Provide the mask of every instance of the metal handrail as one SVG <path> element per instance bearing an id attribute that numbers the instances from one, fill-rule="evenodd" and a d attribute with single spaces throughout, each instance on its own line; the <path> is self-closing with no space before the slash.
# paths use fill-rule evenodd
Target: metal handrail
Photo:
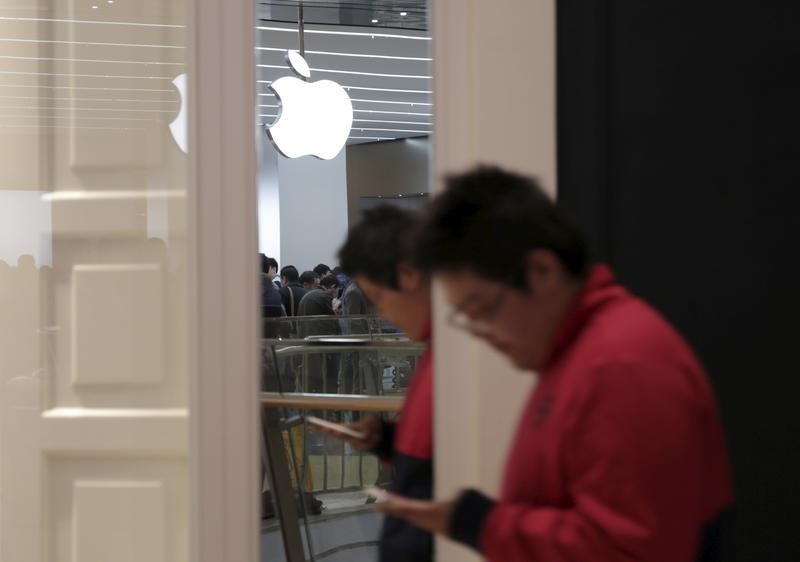
<path id="1" fill-rule="evenodd" d="M 403 397 L 359 395 L 347 394 L 297 393 L 260 392 L 260 402 L 268 408 L 322 409 L 340 411 L 400 412 L 403 402 Z"/>
<path id="2" fill-rule="evenodd" d="M 373 352 L 383 350 L 389 350 L 397 352 L 423 352 L 425 348 L 424 344 L 419 344 L 412 342 L 383 342 L 379 345 L 370 344 L 364 345 L 351 345 L 323 344 L 307 345 L 296 341 L 294 342 L 282 342 L 278 345 L 284 346 L 274 350 L 277 356 L 289 356 L 297 354 L 312 354 L 332 352 L 334 353 L 343 352 Z"/>
<path id="3" fill-rule="evenodd" d="M 267 321 L 284 321 L 314 319 L 342 319 L 365 320 L 372 319 L 381 320 L 381 316 L 375 315 L 326 315 L 309 315 L 301 316 L 303 315 L 264 318 Z"/>

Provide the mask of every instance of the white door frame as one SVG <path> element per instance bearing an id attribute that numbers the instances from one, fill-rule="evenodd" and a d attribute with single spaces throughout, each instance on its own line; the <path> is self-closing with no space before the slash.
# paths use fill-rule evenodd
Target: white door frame
<path id="1" fill-rule="evenodd" d="M 493 164 L 538 177 L 551 195 L 556 192 L 555 112 L 555 0 L 434 0 L 429 2 L 434 50 L 434 143 L 431 185 L 434 192 L 440 190 L 442 176 L 481 163 Z M 533 374 L 517 372 L 508 361 L 484 344 L 449 326 L 446 320 L 449 310 L 437 285 L 434 298 L 435 368 L 435 422 L 436 494 L 447 499 L 464 487 L 478 487 L 491 494 L 497 494 L 507 451 L 517 423 L 518 415 L 533 385 Z M 479 556 L 443 538 L 437 542 L 437 561 L 442 562 L 479 560 Z"/>
<path id="2" fill-rule="evenodd" d="M 190 200 L 190 298 L 191 332 L 190 455 L 192 486 L 191 557 L 192 562 L 255 562 L 259 555 L 259 508 L 258 383 L 260 343 L 254 125 L 255 114 L 254 3 L 244 0 L 190 0 L 189 74 L 190 110 L 189 114 Z"/>

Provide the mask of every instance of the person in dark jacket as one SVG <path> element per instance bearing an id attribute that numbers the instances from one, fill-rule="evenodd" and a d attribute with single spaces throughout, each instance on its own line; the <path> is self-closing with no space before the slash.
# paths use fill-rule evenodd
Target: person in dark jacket
<path id="1" fill-rule="evenodd" d="M 279 290 L 284 307 L 288 316 L 297 316 L 300 302 L 307 292 L 300 282 L 300 277 L 297 269 L 293 265 L 288 265 L 281 269 L 281 289 Z"/>
<path id="2" fill-rule="evenodd" d="M 278 275 L 278 263 L 276 259 L 260 253 L 262 266 L 262 272 L 270 278 L 273 283 L 278 289 L 281 287 L 280 278 Z"/>
<path id="3" fill-rule="evenodd" d="M 430 343 L 431 333 L 430 326 L 431 304 L 429 279 L 413 265 L 409 233 L 413 230 L 417 217 L 410 211 L 389 206 L 383 206 L 365 212 L 363 220 L 352 228 L 339 254 L 342 269 L 352 278 L 381 315 L 395 324 L 414 340 Z M 390 491 L 410 498 L 427 499 L 432 498 L 433 464 L 432 400 L 433 385 L 432 372 L 433 356 L 429 345 L 411 380 L 400 416 L 396 423 L 382 422 L 374 417 L 364 418 L 350 425 L 366 434 L 366 439 L 346 439 L 356 448 L 374 450 L 384 462 L 392 464 L 393 474 Z M 384 522 L 379 544 L 380 562 L 424 562 L 432 560 L 433 541 L 430 533 L 416 528 L 398 518 L 388 517 Z"/>
<path id="4" fill-rule="evenodd" d="M 312 268 L 315 274 L 321 279 L 329 275 L 331 275 L 332 271 L 330 267 L 325 264 L 321 263 Z"/>
<path id="5" fill-rule="evenodd" d="M 262 272 L 261 281 L 261 302 L 263 326 L 262 330 L 264 338 L 270 339 L 285 336 L 286 327 L 274 322 L 270 322 L 269 319 L 285 317 L 286 313 L 281 299 L 281 295 L 268 274 Z"/>
<path id="6" fill-rule="evenodd" d="M 319 287 L 320 277 L 313 271 L 308 270 L 303 272 L 300 276 L 299 281 L 303 288 L 308 292 Z"/>
<path id="7" fill-rule="evenodd" d="M 309 291 L 303 296 L 299 303 L 298 312 L 299 316 L 334 315 L 333 300 L 339 287 L 338 281 L 333 275 L 329 275 L 320 280 L 320 287 Z"/>
<path id="8" fill-rule="evenodd" d="M 333 308 L 333 300 L 338 289 L 338 282 L 334 276 L 330 275 L 321 280 L 319 288 L 308 291 L 300 301 L 298 309 L 298 316 L 320 316 L 324 318 L 299 320 L 297 330 L 300 337 L 327 336 L 337 335 L 341 334 L 341 328 Z M 339 389 L 339 358 L 337 354 L 323 352 L 318 354 L 310 353 L 306 355 L 307 367 L 309 373 L 308 382 L 309 386 L 304 392 L 319 392 L 336 393 Z M 325 315 L 331 318 L 326 320 Z"/>
<path id="9" fill-rule="evenodd" d="M 713 393 L 704 370 L 687 343 L 659 313 L 619 285 L 607 265 L 589 265 L 582 237 L 532 179 L 495 168 L 483 167 L 447 178 L 447 189 L 432 203 L 417 240 L 420 264 L 438 277 L 453 308 L 450 323 L 487 341 L 521 368 L 538 372 L 539 380 L 524 410 L 509 455 L 499 497 L 493 498 L 471 489 L 449 500 L 432 502 L 396 497 L 381 505 L 380 510 L 475 548 L 490 562 L 631 562 L 690 562 L 716 560 L 721 518 L 732 501 L 728 463 Z"/>

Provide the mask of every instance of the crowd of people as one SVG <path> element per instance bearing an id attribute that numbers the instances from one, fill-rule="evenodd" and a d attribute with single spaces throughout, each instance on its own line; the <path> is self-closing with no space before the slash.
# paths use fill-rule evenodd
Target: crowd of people
<path id="1" fill-rule="evenodd" d="M 279 270 L 279 264 L 274 258 L 260 254 L 262 275 L 261 294 L 262 317 L 266 319 L 293 316 L 348 315 L 362 315 L 371 314 L 373 310 L 358 287 L 343 271 L 339 266 L 332 268 L 322 262 L 310 270 L 305 271 L 301 274 L 294 265 L 287 265 Z"/>

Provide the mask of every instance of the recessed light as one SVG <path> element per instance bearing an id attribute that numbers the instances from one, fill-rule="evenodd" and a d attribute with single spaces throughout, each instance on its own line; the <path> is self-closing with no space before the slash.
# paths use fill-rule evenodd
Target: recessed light
<path id="1" fill-rule="evenodd" d="M 371 22 L 372 23 L 374 24 L 379 22 L 379 20 L 377 19 L 372 19 Z"/>
<path id="2" fill-rule="evenodd" d="M 113 4 L 114 2 L 114 0 L 107 0 L 105 1 L 109 4 Z"/>
<path id="3" fill-rule="evenodd" d="M 403 17 L 407 16 L 407 12 L 403 11 L 404 12 L 400 12 L 400 16 L 404 16 Z"/>
<path id="4" fill-rule="evenodd" d="M 98 9 L 98 5 L 94 5 L 93 4 L 92 9 Z"/>

